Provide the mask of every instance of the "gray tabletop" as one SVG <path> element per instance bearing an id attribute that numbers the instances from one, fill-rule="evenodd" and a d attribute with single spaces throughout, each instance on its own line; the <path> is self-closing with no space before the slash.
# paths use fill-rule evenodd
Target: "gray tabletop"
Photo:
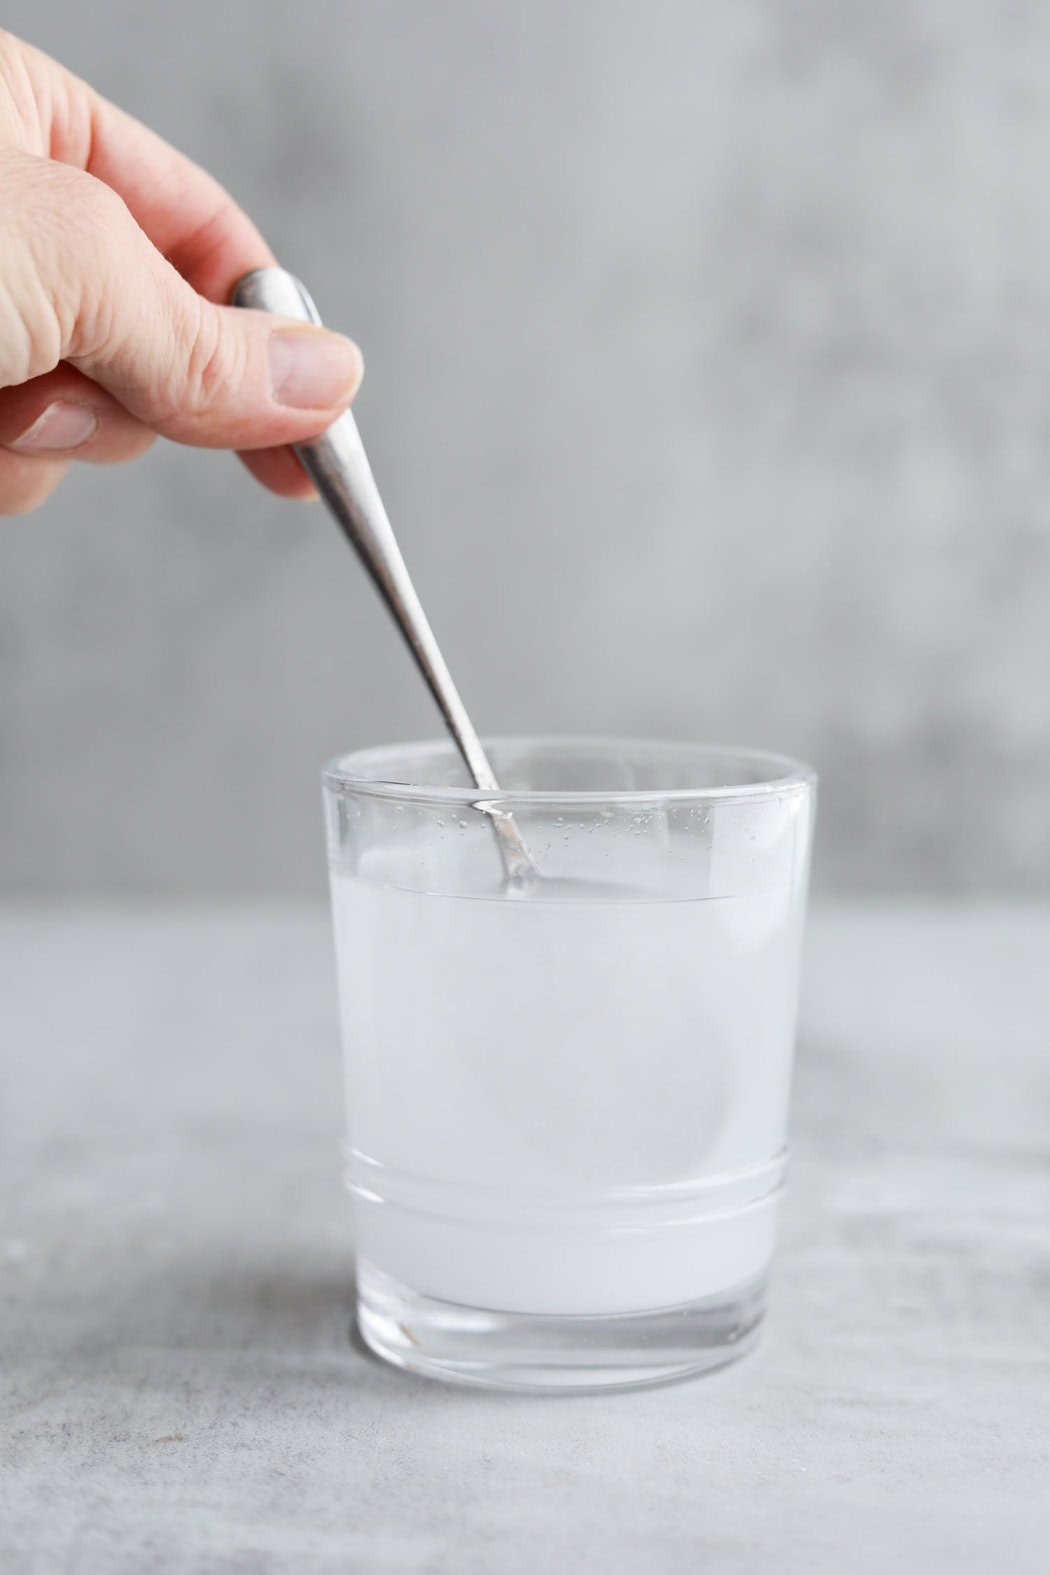
<path id="1" fill-rule="evenodd" d="M 818 910 L 811 931 L 793 1126 L 794 1159 L 769 1326 L 759 1351 L 740 1365 L 680 1387 L 592 1398 L 519 1398 L 446 1388 L 384 1368 L 350 1342 L 351 1238 L 339 1177 L 341 1094 L 327 919 L 319 910 L 9 910 L 0 920 L 0 1043 L 2 1050 L 0 1564 L 6 1572 L 414 1572 L 497 1575 L 709 1571 L 1036 1570 L 1047 1546 L 1048 1203 L 1045 1155 L 1050 1069 L 1050 909 L 877 906 Z"/>

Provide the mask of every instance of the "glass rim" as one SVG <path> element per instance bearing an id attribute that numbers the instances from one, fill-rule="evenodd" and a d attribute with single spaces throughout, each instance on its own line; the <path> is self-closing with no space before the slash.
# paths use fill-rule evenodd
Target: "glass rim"
<path id="1" fill-rule="evenodd" d="M 474 786 L 433 786 L 358 774 L 368 766 L 382 768 L 384 760 L 392 761 L 445 744 L 453 750 L 452 741 L 438 738 L 372 746 L 335 755 L 323 768 L 322 778 L 325 788 L 379 799 L 436 805 L 541 807 L 567 803 L 576 805 L 722 802 L 774 799 L 815 787 L 819 778 L 813 766 L 783 753 L 741 746 L 696 743 L 692 741 L 617 735 L 526 734 L 522 735 L 488 735 L 481 740 L 486 751 L 500 746 L 573 748 L 587 752 L 614 749 L 626 755 L 645 750 L 674 754 L 678 758 L 724 758 L 761 767 L 772 773 L 763 780 L 709 787 L 623 789 L 612 787 L 600 789 L 503 788 L 494 793 Z"/>

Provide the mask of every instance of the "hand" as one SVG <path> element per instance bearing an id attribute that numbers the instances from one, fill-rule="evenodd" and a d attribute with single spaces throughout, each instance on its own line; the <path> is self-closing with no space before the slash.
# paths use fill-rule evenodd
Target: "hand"
<path id="1" fill-rule="evenodd" d="M 55 488 L 73 458 L 105 464 L 134 459 L 159 433 L 180 443 L 237 449 L 261 483 L 283 496 L 310 496 L 311 486 L 286 444 L 320 433 L 352 399 L 363 375 L 360 353 L 351 341 L 323 330 L 221 305 L 242 273 L 275 260 L 254 226 L 211 177 L 42 53 L 0 31 L 0 514 L 34 509 Z"/>

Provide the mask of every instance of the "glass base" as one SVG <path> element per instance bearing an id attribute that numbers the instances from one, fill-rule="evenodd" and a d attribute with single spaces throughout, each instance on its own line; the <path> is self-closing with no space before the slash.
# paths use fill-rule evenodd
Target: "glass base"
<path id="1" fill-rule="evenodd" d="M 765 1279 L 686 1305 L 638 1313 L 559 1316 L 488 1311 L 438 1300 L 416 1293 L 360 1259 L 357 1267 L 359 1331 L 368 1347 L 384 1360 L 418 1375 L 471 1386 L 535 1392 L 578 1392 L 620 1390 L 673 1382 L 699 1375 L 738 1359 L 756 1344 L 764 1312 Z"/>

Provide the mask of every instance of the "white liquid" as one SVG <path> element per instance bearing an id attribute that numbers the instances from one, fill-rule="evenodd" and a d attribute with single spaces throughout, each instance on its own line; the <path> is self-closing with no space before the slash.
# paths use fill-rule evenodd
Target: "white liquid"
<path id="1" fill-rule="evenodd" d="M 593 887 L 613 900 L 593 900 L 579 887 L 546 880 L 526 899 L 434 896 L 335 872 L 332 878 L 348 1081 L 350 1164 L 359 1256 L 413 1290 L 462 1305 L 534 1313 L 620 1313 L 674 1306 L 711 1296 L 761 1276 L 768 1266 L 782 1163 L 794 1023 L 800 903 L 787 889 L 700 900 L 661 901 Z"/>

